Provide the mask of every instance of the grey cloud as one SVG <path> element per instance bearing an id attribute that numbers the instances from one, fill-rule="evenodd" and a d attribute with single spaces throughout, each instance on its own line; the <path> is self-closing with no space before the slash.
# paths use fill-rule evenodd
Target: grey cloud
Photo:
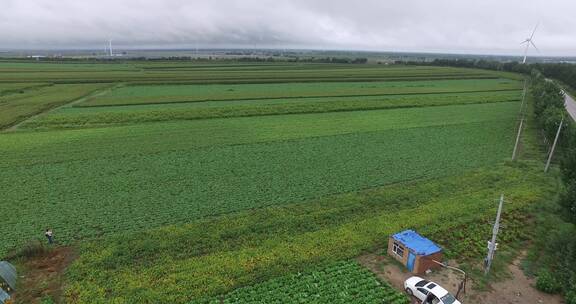
<path id="1" fill-rule="evenodd" d="M 202 1 L 188 0 L 0 0 L 0 48 L 79 47 L 98 47 L 111 37 L 119 44 L 128 47 L 148 46 L 169 47 L 197 45 L 201 47 L 220 47 L 239 46 L 359 49 L 389 51 L 393 50 L 491 53 L 520 53 L 520 43 L 529 33 L 536 22 L 542 22 L 535 40 L 544 55 L 573 55 L 576 48 L 576 22 L 572 13 L 576 8 L 576 2 L 567 0 L 364 0 L 284 0 L 210 0 Z"/>

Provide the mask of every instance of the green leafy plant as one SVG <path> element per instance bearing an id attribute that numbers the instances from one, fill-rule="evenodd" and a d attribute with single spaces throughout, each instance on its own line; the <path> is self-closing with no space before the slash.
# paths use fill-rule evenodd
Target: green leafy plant
<path id="1" fill-rule="evenodd" d="M 563 289 L 561 284 L 553 274 L 547 270 L 542 270 L 537 274 L 536 286 L 538 289 L 547 293 L 554 294 L 559 292 Z"/>

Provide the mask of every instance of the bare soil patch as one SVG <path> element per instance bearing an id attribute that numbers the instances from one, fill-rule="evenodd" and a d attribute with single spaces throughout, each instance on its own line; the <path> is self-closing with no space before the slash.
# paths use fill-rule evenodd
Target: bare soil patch
<path id="1" fill-rule="evenodd" d="M 56 303 L 60 302 L 64 272 L 77 256 L 73 249 L 69 247 L 57 247 L 40 255 L 23 260 L 19 262 L 20 269 L 18 286 L 24 287 L 18 289 L 14 295 L 15 303 L 39 303 L 45 297 L 51 297 Z"/>
<path id="2" fill-rule="evenodd" d="M 498 282 L 492 283 L 489 289 L 484 291 L 474 289 L 474 282 L 468 279 L 466 293 L 460 296 L 460 302 L 467 304 L 512 304 L 516 303 L 529 304 L 559 304 L 564 302 L 561 296 L 542 293 L 534 288 L 534 279 L 527 277 L 519 266 L 522 256 L 519 256 L 509 267 L 510 278 Z M 405 280 L 413 275 L 400 265 L 391 261 L 386 257 L 374 254 L 367 254 L 356 258 L 360 263 L 376 274 L 378 278 L 388 282 L 394 287 L 403 290 L 403 284 Z M 430 274 L 418 275 L 421 277 L 438 283 L 450 292 L 456 294 L 458 286 L 462 279 L 461 275 L 449 270 L 443 269 L 434 271 Z"/>

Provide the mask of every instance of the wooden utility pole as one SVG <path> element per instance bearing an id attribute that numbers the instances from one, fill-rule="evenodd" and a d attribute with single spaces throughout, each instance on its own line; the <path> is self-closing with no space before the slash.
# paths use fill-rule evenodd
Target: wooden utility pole
<path id="1" fill-rule="evenodd" d="M 558 128 L 553 144 L 547 161 L 544 172 L 547 172 L 549 168 L 554 152 L 557 144 L 563 123 L 564 118 L 563 117 Z"/>
<path id="2" fill-rule="evenodd" d="M 496 220 L 494 224 L 493 231 L 492 239 L 488 245 L 488 254 L 485 261 L 485 276 L 489 273 L 492 262 L 496 248 L 496 245 L 497 235 L 499 231 L 500 223 L 500 219 L 504 201 L 504 195 L 502 194 L 500 198 L 499 206 L 498 208 Z"/>
<path id="3" fill-rule="evenodd" d="M 522 118 L 520 122 L 520 124 L 518 130 L 517 136 L 515 144 L 513 151 L 512 157 L 512 161 L 514 161 L 516 158 L 517 151 L 520 139 L 523 126 L 524 118 Z"/>

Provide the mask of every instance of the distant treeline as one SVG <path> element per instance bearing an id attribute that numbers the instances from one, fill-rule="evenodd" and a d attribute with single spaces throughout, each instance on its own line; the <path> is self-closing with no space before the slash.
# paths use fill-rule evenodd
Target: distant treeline
<path id="1" fill-rule="evenodd" d="M 368 62 L 368 58 L 356 58 L 334 57 L 304 57 L 292 56 L 283 58 L 260 56 L 262 57 L 254 56 L 249 56 L 233 58 L 212 57 L 200 58 L 184 56 L 186 57 L 173 57 L 151 58 L 142 57 L 140 60 L 155 61 L 155 60 L 166 61 L 181 61 L 185 60 L 192 61 L 217 61 L 240 62 L 292 62 L 315 63 L 326 63 L 349 64 L 364 64 Z"/>
<path id="2" fill-rule="evenodd" d="M 282 57 L 260 56 L 257 55 L 233 58 L 213 56 L 205 57 L 183 56 L 153 57 L 123 57 L 109 58 L 105 57 L 99 58 L 92 57 L 80 58 L 54 57 L 30 58 L 6 58 L 2 60 L 8 61 L 12 60 L 21 61 L 60 62 L 89 62 L 93 63 L 106 62 L 112 62 L 116 63 L 127 62 L 147 61 L 151 62 L 164 61 L 181 61 L 204 62 L 279 62 L 308 63 L 323 63 L 346 64 L 366 64 L 369 60 L 365 58 L 327 57 L 302 57 L 296 56 Z"/>
<path id="3" fill-rule="evenodd" d="M 537 70 L 546 77 L 558 80 L 568 85 L 573 89 L 576 90 L 576 64 L 564 63 L 545 63 L 523 64 L 516 62 L 501 62 L 485 60 L 459 59 L 436 59 L 433 61 L 428 63 L 416 62 L 409 62 L 406 64 L 417 65 L 450 66 L 455 67 L 477 68 L 501 71 L 513 72 L 531 75 L 533 70 Z"/>
<path id="4" fill-rule="evenodd" d="M 569 90 L 576 90 L 576 65 L 565 63 L 555 63 L 547 64 L 543 63 L 529 64 L 523 64 L 516 62 L 501 62 L 482 60 L 458 59 L 437 59 L 425 65 L 476 68 L 510 72 L 521 73 L 527 75 L 531 81 L 530 89 L 530 93 L 534 102 L 534 115 L 538 126 L 542 129 L 547 140 L 552 140 L 554 137 L 562 117 L 565 117 L 565 129 L 562 133 L 560 145 L 563 150 L 574 148 L 576 149 L 576 133 L 574 124 L 567 112 L 564 105 L 564 94 L 562 88 L 551 80 L 557 80 L 569 86 Z M 423 63 L 410 62 L 407 64 L 423 65 Z"/>

